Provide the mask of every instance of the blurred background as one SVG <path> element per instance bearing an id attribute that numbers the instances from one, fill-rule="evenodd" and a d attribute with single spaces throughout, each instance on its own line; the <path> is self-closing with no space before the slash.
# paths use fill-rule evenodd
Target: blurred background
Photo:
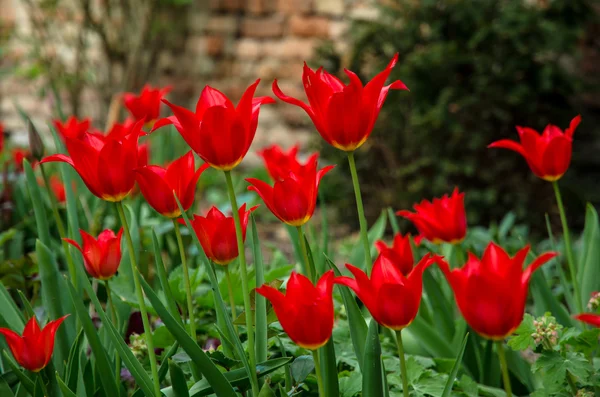
<path id="1" fill-rule="evenodd" d="M 551 185 L 535 178 L 519 154 L 485 147 L 500 138 L 518 139 L 514 125 L 530 126 L 541 131 L 550 122 L 564 129 L 575 115 L 581 114 L 584 120 L 575 134 L 573 164 L 561 182 L 573 226 L 582 227 L 585 201 L 600 204 L 600 86 L 600 5 L 591 0 L 189 0 L 0 0 L 0 117 L 12 146 L 27 145 L 26 129 L 16 109 L 18 104 L 41 127 L 52 119 L 72 115 L 92 118 L 96 127 L 102 129 L 121 92 L 139 90 L 146 83 L 173 87 L 169 100 L 191 108 L 207 83 L 238 100 L 245 88 L 257 78 L 262 78 L 259 95 L 270 95 L 272 79 L 277 78 L 284 93 L 304 99 L 301 79 L 303 60 L 342 76 L 345 67 L 356 71 L 365 83 L 384 67 L 397 51 L 401 57 L 392 77 L 403 81 L 412 91 L 390 93 L 371 139 L 356 153 L 368 217 L 373 221 L 384 207 L 409 208 L 413 203 L 451 192 L 455 186 L 466 192 L 469 224 L 487 224 L 498 221 L 511 210 L 519 221 L 531 226 L 533 233 L 545 234 L 544 212 L 558 222 Z M 282 103 L 263 107 L 254 149 L 274 143 L 287 147 L 299 142 L 305 150 L 321 150 L 326 161 L 340 164 L 323 185 L 323 195 L 330 207 L 336 206 L 340 220 L 355 226 L 354 199 L 344 154 L 325 146 L 306 115 L 296 107 Z M 260 165 L 255 155 L 243 162 L 248 168 Z"/>

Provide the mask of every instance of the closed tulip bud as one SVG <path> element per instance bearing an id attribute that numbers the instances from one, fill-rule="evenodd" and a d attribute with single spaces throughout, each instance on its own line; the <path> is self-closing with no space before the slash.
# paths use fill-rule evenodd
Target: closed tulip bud
<path id="1" fill-rule="evenodd" d="M 274 310 L 283 329 L 297 345 L 310 350 L 315 350 L 326 344 L 331 336 L 334 323 L 334 312 L 332 292 L 334 277 L 333 271 L 329 270 L 321 277 L 316 286 L 305 276 L 293 272 L 287 284 L 286 294 L 265 284 L 255 291 L 267 298 L 272 304 Z"/>
<path id="2" fill-rule="evenodd" d="M 39 161 L 44 157 L 45 147 L 43 141 L 37 129 L 31 120 L 28 120 L 28 136 L 31 155 L 35 160 Z"/>
<path id="3" fill-rule="evenodd" d="M 4 335 L 7 343 L 15 359 L 21 366 L 30 371 L 35 372 L 39 372 L 48 365 L 52 356 L 55 342 L 55 335 L 59 327 L 68 315 L 66 315 L 56 320 L 48 322 L 44 328 L 40 329 L 35 315 L 26 323 L 22 336 L 9 329 L 5 328 L 0 328 L 0 334 Z"/>
<path id="4" fill-rule="evenodd" d="M 113 277 L 116 273 L 120 264 L 122 254 L 121 249 L 121 238 L 123 231 L 122 227 L 116 235 L 112 230 L 105 230 L 99 234 L 97 239 L 82 230 L 80 232 L 83 243 L 83 247 L 76 241 L 69 239 L 63 239 L 76 248 L 82 253 L 86 270 L 90 276 L 100 280 L 107 280 Z"/>

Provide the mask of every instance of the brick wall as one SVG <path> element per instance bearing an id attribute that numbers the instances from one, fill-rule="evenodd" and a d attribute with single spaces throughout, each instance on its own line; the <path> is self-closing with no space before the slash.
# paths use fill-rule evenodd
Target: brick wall
<path id="1" fill-rule="evenodd" d="M 347 47 L 346 34 L 352 20 L 377 18 L 377 11 L 373 3 L 377 0 L 196 0 L 182 20 L 173 23 L 186 23 L 188 28 L 183 51 L 176 49 L 164 51 L 158 59 L 155 84 L 170 84 L 174 87 L 170 98 L 177 103 L 192 107 L 203 86 L 209 84 L 238 99 L 245 88 L 257 78 L 262 80 L 258 95 L 272 95 L 270 84 L 277 78 L 283 91 L 293 96 L 304 97 L 300 80 L 303 61 L 312 59 L 316 47 L 325 40 L 332 40 L 337 48 L 343 50 Z M 259 146 L 272 142 L 283 143 L 304 142 L 313 131 L 308 118 L 298 109 L 290 105 L 279 104 L 274 106 L 265 106 L 261 112 L 260 130 L 257 135 Z M 14 77 L 0 79 L 0 115 L 7 125 L 17 128 L 20 123 L 11 103 L 16 99 L 41 119 L 49 116 L 50 101 L 41 101 L 35 97 L 35 87 L 23 87 L 22 81 Z M 19 0 L 0 0 L 3 15 L 12 15 L 12 23 L 18 26 L 24 22 L 19 17 Z M 93 98 L 87 108 L 93 113 Z M 102 115 L 90 114 L 100 119 Z M 12 12 L 3 12 L 12 7 Z"/>

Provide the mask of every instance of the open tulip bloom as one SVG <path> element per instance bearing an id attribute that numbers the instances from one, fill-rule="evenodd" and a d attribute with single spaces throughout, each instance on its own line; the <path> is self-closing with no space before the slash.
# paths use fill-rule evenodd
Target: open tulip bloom
<path id="1" fill-rule="evenodd" d="M 398 59 L 397 53 L 385 69 L 364 86 L 357 75 L 352 71 L 344 70 L 351 82 L 346 85 L 341 80 L 320 68 L 315 71 L 304 64 L 302 80 L 309 104 L 298 99 L 285 95 L 274 80 L 272 88 L 276 96 L 283 101 L 301 107 L 310 117 L 316 128 L 324 140 L 331 145 L 343 151 L 353 151 L 360 147 L 369 137 L 390 89 L 409 90 L 399 79 L 386 87 L 385 83 Z"/>
<path id="2" fill-rule="evenodd" d="M 396 214 L 410 220 L 415 226 L 419 232 L 419 239 L 424 238 L 435 244 L 445 242 L 453 244 L 459 243 L 465 238 L 467 225 L 464 203 L 464 193 L 460 193 L 456 187 L 451 196 L 445 195 L 441 198 L 434 198 L 432 201 L 424 200 L 420 203 L 413 206 L 415 213 L 405 210 L 398 211 Z"/>
<path id="3" fill-rule="evenodd" d="M 515 256 L 511 258 L 500 246 L 492 242 L 487 247 L 481 259 L 469 252 L 467 263 L 461 268 L 450 270 L 449 266 L 443 259 L 437 262 L 453 289 L 458 307 L 466 321 L 475 332 L 488 339 L 500 341 L 511 335 L 521 323 L 523 318 L 530 279 L 534 271 L 558 254 L 554 252 L 545 253 L 539 256 L 523 271 L 523 265 L 530 249 L 529 245 L 517 252 Z"/>
<path id="4" fill-rule="evenodd" d="M 162 215 L 166 217 L 173 218 L 179 217 L 181 213 L 174 196 L 174 192 L 186 212 L 192 206 L 195 195 L 197 183 L 201 175 L 210 165 L 204 164 L 196 170 L 194 156 L 191 150 L 188 153 L 174 161 L 166 168 L 154 165 L 141 167 L 136 170 L 136 179 L 141 192 L 150 206 Z"/>
<path id="5" fill-rule="evenodd" d="M 385 242 L 380 240 L 375 243 L 375 245 L 380 254 L 387 256 L 394 264 L 394 265 L 402 274 L 407 275 L 412 271 L 414 265 L 414 261 L 410 239 L 410 235 L 403 236 L 398 232 L 394 237 L 393 242 L 391 247 L 388 247 Z"/>
<path id="6" fill-rule="evenodd" d="M 15 332 L 6 328 L 0 328 L 0 334 L 4 335 L 7 343 L 15 359 L 21 366 L 30 371 L 35 372 L 39 372 L 48 365 L 53 354 L 55 339 L 55 335 L 59 327 L 68 315 L 66 315 L 56 320 L 48 322 L 44 328 L 40 329 L 39 325 L 34 315 L 26 324 L 22 335 L 19 335 Z"/>
<path id="7" fill-rule="evenodd" d="M 172 90 L 170 86 L 163 88 L 154 88 L 149 85 L 145 85 L 139 95 L 134 93 L 125 93 L 123 96 L 123 101 L 126 108 L 136 121 L 142 120 L 146 123 L 150 123 L 158 119 L 160 115 L 160 108 L 163 97 Z"/>
<path id="8" fill-rule="evenodd" d="M 331 337 L 334 323 L 334 312 L 332 292 L 334 279 L 333 270 L 328 270 L 319 280 L 316 286 L 306 277 L 293 271 L 287 285 L 285 294 L 274 288 L 264 284 L 255 291 L 266 297 L 271 303 L 279 321 L 283 329 L 297 345 L 310 350 L 315 350 L 325 345 Z"/>
<path id="9" fill-rule="evenodd" d="M 205 87 L 197 103 L 195 112 L 163 100 L 171 109 L 174 116 L 158 120 L 153 127 L 153 131 L 165 125 L 173 124 L 186 142 L 202 159 L 216 169 L 226 171 L 231 170 L 240 163 L 248 151 L 253 140 L 257 129 L 260 106 L 264 104 L 275 103 L 271 97 L 253 97 L 260 80 L 256 80 L 244 93 L 237 107 L 221 92 L 209 86 Z"/>
<path id="10" fill-rule="evenodd" d="M 116 273 L 120 264 L 121 258 L 121 240 L 123 229 L 122 227 L 116 235 L 112 230 L 105 230 L 99 234 L 97 239 L 81 229 L 80 234 L 83 242 L 83 246 L 71 239 L 64 239 L 76 248 L 82 253 L 86 270 L 90 276 L 100 280 L 107 280 L 113 277 Z"/>
<path id="11" fill-rule="evenodd" d="M 273 181 L 282 180 L 289 176 L 290 172 L 295 173 L 299 172 L 304 167 L 314 161 L 314 158 L 318 158 L 318 153 L 312 154 L 305 164 L 301 164 L 297 157 L 299 149 L 299 144 L 292 147 L 286 152 L 282 150 L 282 148 L 277 145 L 273 145 L 258 152 L 258 153 L 263 159 L 266 168 Z"/>
<path id="12" fill-rule="evenodd" d="M 542 134 L 531 128 L 525 127 L 516 127 L 520 139 L 520 143 L 506 139 L 500 140 L 489 145 L 488 148 L 503 148 L 515 151 L 524 157 L 533 173 L 540 178 L 552 182 L 560 179 L 567 170 L 570 164 L 572 152 L 572 145 L 573 135 L 582 118 L 579 115 L 572 119 L 568 128 L 563 132 L 559 127 L 552 125 L 547 125 Z"/>
<path id="13" fill-rule="evenodd" d="M 105 201 L 118 202 L 124 199 L 133 189 L 135 182 L 135 170 L 138 166 L 138 140 L 144 122 L 140 121 L 130 126 L 122 136 L 103 136 L 86 132 L 80 139 L 65 137 L 65 143 L 69 156 L 62 154 L 51 155 L 43 159 L 40 163 L 53 162 L 64 162 L 72 166 L 82 178 L 84 183 L 93 194 Z"/>
<path id="14" fill-rule="evenodd" d="M 68 138 L 80 139 L 86 132 L 91 132 L 91 122 L 89 118 L 87 118 L 80 120 L 73 116 L 70 116 L 65 123 L 59 120 L 54 120 L 53 124 L 55 128 L 59 134 L 63 139 Z"/>
<path id="15" fill-rule="evenodd" d="M 312 156 L 310 161 L 306 165 L 301 167 L 295 172 L 289 171 L 287 177 L 274 181 L 274 187 L 265 182 L 255 178 L 250 178 L 246 179 L 251 185 L 248 189 L 256 192 L 262 199 L 271 212 L 284 223 L 298 227 L 306 223 L 313 215 L 316 205 L 319 184 L 323 176 L 335 166 L 327 166 L 320 170 L 317 170 L 318 156 Z"/>

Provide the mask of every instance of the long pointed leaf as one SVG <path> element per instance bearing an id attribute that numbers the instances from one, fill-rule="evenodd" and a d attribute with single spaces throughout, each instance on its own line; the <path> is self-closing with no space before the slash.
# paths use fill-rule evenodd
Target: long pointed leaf
<path id="1" fill-rule="evenodd" d="M 255 344 L 256 358 L 257 362 L 262 362 L 267 360 L 267 343 L 268 339 L 267 330 L 267 309 L 266 298 L 259 294 L 256 294 L 255 307 Z M 264 264 L 255 220 L 253 215 L 251 215 L 251 230 L 250 241 L 253 251 L 253 258 L 255 270 L 256 283 L 256 287 L 260 287 L 265 282 L 264 271 Z"/>
<path id="2" fill-rule="evenodd" d="M 583 248 L 579 258 L 578 281 L 581 287 L 581 300 L 586 303 L 590 298 L 593 292 L 600 290 L 600 277 L 598 277 L 598 264 L 600 261 L 600 229 L 599 225 L 598 214 L 592 205 L 588 203 L 586 207 L 585 225 L 583 235 Z"/>
<path id="3" fill-rule="evenodd" d="M 381 355 L 381 348 L 379 338 L 378 325 L 376 321 L 372 320 L 369 325 L 367 338 L 364 356 L 362 385 L 363 397 L 384 397 L 383 382 L 383 377 Z"/>
<path id="4" fill-rule="evenodd" d="M 469 334 L 467 333 L 464 338 L 460 349 L 455 362 L 449 375 L 441 397 L 449 397 L 451 392 L 458 372 L 462 364 L 462 360 L 468 340 Z"/>
<path id="5" fill-rule="evenodd" d="M 30 197 L 32 202 L 38 235 L 39 239 L 47 246 L 50 246 L 51 242 L 49 227 L 41 193 L 40 188 L 30 163 L 26 160 L 24 160 L 23 165 L 26 177 Z"/>
<path id="6" fill-rule="evenodd" d="M 319 349 L 319 357 L 321 365 L 321 375 L 323 380 L 325 396 L 339 396 L 339 386 L 338 375 L 334 345 L 333 335 L 324 347 Z"/>
<path id="7" fill-rule="evenodd" d="M 11 368 L 13 372 L 19 379 L 22 385 L 29 393 L 34 394 L 35 382 L 31 379 L 24 373 L 21 370 L 18 366 L 8 354 L 6 351 L 3 351 L 3 354 L 6 361 Z"/>
<path id="8" fill-rule="evenodd" d="M 163 292 L 165 295 L 166 304 L 170 312 L 174 318 L 181 320 L 175 299 L 174 298 L 170 286 L 168 282 L 168 277 L 164 265 L 162 258 L 158 241 L 155 231 L 153 229 L 152 233 L 152 237 L 155 261 L 155 266 Z"/>

